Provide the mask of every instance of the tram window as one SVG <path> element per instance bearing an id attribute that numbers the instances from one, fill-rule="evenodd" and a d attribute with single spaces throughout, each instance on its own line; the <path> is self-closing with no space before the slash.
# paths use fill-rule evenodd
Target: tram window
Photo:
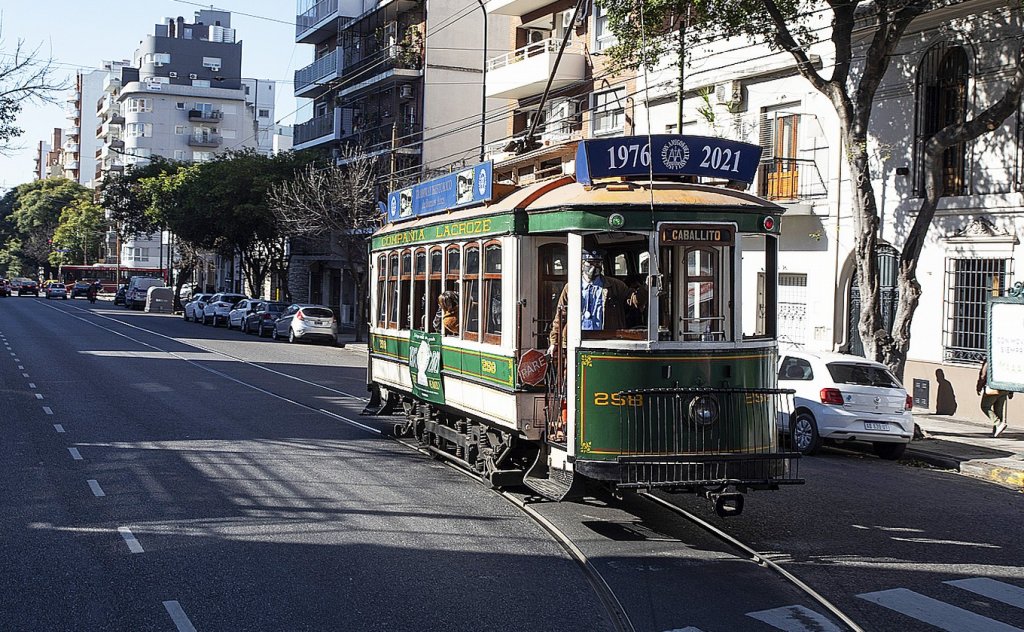
<path id="1" fill-rule="evenodd" d="M 683 252 L 683 287 L 684 295 L 682 308 L 681 329 L 682 339 L 704 341 L 725 339 L 725 320 L 721 312 L 722 289 L 721 259 L 722 251 L 716 248 L 696 247 L 684 247 Z"/>
<path id="2" fill-rule="evenodd" d="M 560 292 L 567 282 L 568 269 L 567 252 L 567 247 L 565 243 L 549 243 L 539 247 L 538 252 L 539 270 L 538 289 L 539 293 L 538 304 L 536 343 L 537 348 L 548 348 L 548 336 L 554 316 Z"/>
<path id="3" fill-rule="evenodd" d="M 401 273 L 399 285 L 399 293 L 397 298 L 400 303 L 398 329 L 409 329 L 411 325 L 411 315 L 412 307 L 410 298 L 411 296 L 412 274 L 412 254 L 409 250 L 402 253 L 401 264 Z"/>
<path id="4" fill-rule="evenodd" d="M 486 310 L 484 317 L 484 342 L 500 343 L 502 315 L 501 245 L 495 242 L 485 245 L 484 256 L 484 303 Z"/>
<path id="5" fill-rule="evenodd" d="M 459 245 L 453 245 L 448 247 L 445 253 L 446 268 L 443 293 L 451 293 L 454 297 L 455 308 L 454 312 L 458 310 L 459 301 L 457 299 L 459 292 L 461 261 L 461 253 Z M 446 330 L 443 326 L 439 328 L 446 335 L 458 335 L 456 326 L 455 331 Z"/>
<path id="6" fill-rule="evenodd" d="M 431 316 L 438 313 L 439 307 L 437 300 L 441 293 L 442 281 L 442 275 L 443 252 L 440 248 L 436 248 L 429 253 L 429 272 L 427 280 L 426 299 L 426 304 L 427 308 L 426 313 L 427 321 L 426 325 L 430 327 L 430 331 L 437 332 L 441 332 L 440 320 Z M 436 327 L 433 323 L 434 319 L 438 321 Z"/>
<path id="7" fill-rule="evenodd" d="M 389 327 L 397 327 L 398 323 L 398 316 L 400 300 L 399 293 L 398 275 L 399 269 L 398 265 L 399 257 L 397 253 L 392 253 L 389 258 L 388 291 L 389 301 L 387 322 Z"/>
<path id="8" fill-rule="evenodd" d="M 613 263 L 613 270 L 612 274 L 617 277 L 624 277 L 629 275 L 630 271 L 627 264 L 627 256 L 621 253 L 614 256 Z"/>
<path id="9" fill-rule="evenodd" d="M 413 309 L 412 327 L 419 330 L 427 331 L 427 320 L 429 311 L 427 303 L 426 284 L 427 254 L 425 250 L 420 250 L 415 253 L 412 303 Z"/>
<path id="10" fill-rule="evenodd" d="M 670 340 L 674 338 L 676 305 L 674 300 L 674 276 L 675 262 L 672 248 L 661 248 L 659 262 L 661 278 L 659 294 L 659 340 Z"/>
<path id="11" fill-rule="evenodd" d="M 385 327 L 387 314 L 386 305 L 386 298 L 387 258 L 384 254 L 377 258 L 377 281 L 376 292 L 377 308 L 376 312 L 377 316 L 376 320 L 379 327 Z"/>
<path id="12" fill-rule="evenodd" d="M 465 252 L 465 266 L 463 278 L 463 290 L 462 294 L 464 309 L 463 337 L 467 339 L 478 340 L 480 331 L 480 250 L 478 245 L 470 245 Z"/>

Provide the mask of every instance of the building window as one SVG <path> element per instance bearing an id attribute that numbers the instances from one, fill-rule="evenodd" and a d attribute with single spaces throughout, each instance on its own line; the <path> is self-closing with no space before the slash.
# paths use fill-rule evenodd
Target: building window
<path id="1" fill-rule="evenodd" d="M 132 257 L 135 261 L 140 262 L 145 262 L 149 261 L 149 248 L 144 248 L 136 247 L 132 249 Z"/>
<path id="2" fill-rule="evenodd" d="M 596 51 L 600 52 L 615 44 L 617 40 L 609 27 L 608 16 L 607 9 L 594 3 L 594 28 L 595 38 L 594 47 Z"/>
<path id="3" fill-rule="evenodd" d="M 595 135 L 616 133 L 623 131 L 624 115 L 624 107 L 622 100 L 624 93 L 624 87 L 613 90 L 594 94 L 593 123 L 593 131 Z"/>
<path id="4" fill-rule="evenodd" d="M 188 133 L 188 128 L 184 125 L 176 125 L 174 129 L 175 135 L 184 135 Z"/>
<path id="5" fill-rule="evenodd" d="M 258 112 L 258 117 L 263 118 L 269 118 L 270 116 L 270 110 L 268 109 L 259 109 Z"/>
<path id="6" fill-rule="evenodd" d="M 176 102 L 176 109 L 179 110 L 185 110 L 186 108 L 186 103 L 184 102 Z"/>
<path id="7" fill-rule="evenodd" d="M 223 130 L 221 133 L 222 138 L 226 140 L 232 140 L 237 138 L 237 130 Z"/>
<path id="8" fill-rule="evenodd" d="M 196 151 L 192 153 L 192 158 L 194 162 L 205 162 L 213 160 L 214 154 L 213 152 Z"/>
<path id="9" fill-rule="evenodd" d="M 222 62 L 221 58 L 215 57 L 203 57 L 203 67 L 212 69 L 219 70 Z"/>
<path id="10" fill-rule="evenodd" d="M 126 102 L 126 112 L 131 113 L 148 112 L 152 112 L 152 100 L 148 98 L 129 98 Z"/>
<path id="11" fill-rule="evenodd" d="M 182 161 L 186 160 L 186 150 L 174 150 L 173 156 L 174 160 Z"/>
<path id="12" fill-rule="evenodd" d="M 132 138 L 143 137 L 152 137 L 152 123 L 126 123 L 125 130 L 126 137 Z"/>
<path id="13" fill-rule="evenodd" d="M 985 258 L 969 258 L 965 259 L 947 259 L 946 263 L 945 328 L 945 340 L 944 359 L 979 362 L 984 359 L 987 351 L 987 318 L 986 301 L 989 296 L 999 296 L 1007 286 L 1009 271 L 1009 263 L 1007 259 Z"/>
<path id="14" fill-rule="evenodd" d="M 924 186 L 923 160 L 925 143 L 936 133 L 950 124 L 963 122 L 966 118 L 968 81 L 970 77 L 970 61 L 964 48 L 943 43 L 930 48 L 922 60 L 917 77 L 917 102 L 915 178 L 917 193 L 923 196 Z M 942 176 L 943 196 L 967 195 L 967 155 L 965 143 L 959 143 L 946 150 L 942 158 Z"/>
<path id="15" fill-rule="evenodd" d="M 197 80 L 192 80 L 191 85 L 194 87 L 201 87 L 208 88 L 212 86 L 209 80 L 203 80 L 195 79 Z"/>

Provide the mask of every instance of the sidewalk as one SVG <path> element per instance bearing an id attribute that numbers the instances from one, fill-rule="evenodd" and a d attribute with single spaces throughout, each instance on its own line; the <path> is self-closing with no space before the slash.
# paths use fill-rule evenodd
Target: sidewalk
<path id="1" fill-rule="evenodd" d="M 1024 489 L 1024 431 L 1019 427 L 1008 427 L 997 439 L 991 436 L 991 425 L 916 412 L 913 417 L 925 434 L 925 438 L 913 440 L 909 445 L 905 458 L 917 459 L 938 467 L 956 470 L 961 473 L 1004 485 Z"/>
<path id="2" fill-rule="evenodd" d="M 364 335 L 364 340 L 360 342 L 354 342 L 355 335 L 351 332 L 344 332 L 337 335 L 337 343 L 339 347 L 343 347 L 347 350 L 365 354 L 368 354 L 368 345 Z"/>

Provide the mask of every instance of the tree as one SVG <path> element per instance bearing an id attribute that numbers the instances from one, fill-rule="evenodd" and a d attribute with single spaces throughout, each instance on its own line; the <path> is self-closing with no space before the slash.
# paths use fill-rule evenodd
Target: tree
<path id="1" fill-rule="evenodd" d="M 61 213 L 58 225 L 53 236 L 53 245 L 66 252 L 52 253 L 50 260 L 52 264 L 67 263 L 89 265 L 90 254 L 95 256 L 103 241 L 105 221 L 103 208 L 89 199 L 77 198 L 65 207 Z"/>
<path id="2" fill-rule="evenodd" d="M 54 63 L 52 58 L 42 59 L 40 54 L 41 48 L 28 49 L 23 39 L 18 39 L 12 49 L 8 49 L 2 37 L 2 26 L 0 26 L 0 154 L 7 155 L 13 148 L 12 141 L 24 132 L 14 124 L 25 103 L 53 101 L 66 87 L 67 83 L 53 79 Z"/>
<path id="3" fill-rule="evenodd" d="M 940 193 L 936 185 L 941 153 L 954 143 L 970 140 L 999 127 L 1021 98 L 1021 52 L 1014 56 L 1017 70 L 997 102 L 973 119 L 955 121 L 928 140 L 925 164 L 932 192 L 928 193 L 900 261 L 900 295 L 893 336 L 885 327 L 881 309 L 881 289 L 876 255 L 880 222 L 868 150 L 869 124 L 877 90 L 890 66 L 897 46 L 913 21 L 936 6 L 932 0 L 860 0 L 817 2 L 802 0 L 641 0 L 644 8 L 642 26 L 635 2 L 606 1 L 611 29 L 617 33 L 619 43 L 610 54 L 618 63 L 635 67 L 643 63 L 651 64 L 672 47 L 681 16 L 688 16 L 688 23 L 706 38 L 742 36 L 765 42 L 776 50 L 789 52 L 796 62 L 798 73 L 831 102 L 838 117 L 844 154 L 851 176 L 856 234 L 854 259 L 861 303 L 858 325 L 866 356 L 886 363 L 902 378 L 909 342 L 910 323 L 921 291 L 916 279 L 916 263 Z M 815 66 L 809 51 L 816 43 L 823 24 L 836 57 L 829 76 Z"/>
<path id="4" fill-rule="evenodd" d="M 276 185 L 270 192 L 270 205 L 287 234 L 293 236 L 335 239 L 346 264 L 343 271 L 356 289 L 356 341 L 362 340 L 368 283 L 367 240 L 382 218 L 378 209 L 378 187 L 383 167 L 378 158 L 369 156 L 358 147 L 347 146 L 343 149 L 340 161 L 344 166 L 320 167 L 312 163 L 298 173 L 293 180 Z"/>
<path id="5" fill-rule="evenodd" d="M 62 178 L 49 178 L 20 185 L 16 189 L 16 200 L 11 218 L 20 239 L 20 256 L 29 267 L 44 267 L 46 277 L 52 277 L 50 255 L 53 248 L 53 238 L 60 221 L 62 212 L 74 202 L 91 200 L 91 190 L 73 181 Z"/>

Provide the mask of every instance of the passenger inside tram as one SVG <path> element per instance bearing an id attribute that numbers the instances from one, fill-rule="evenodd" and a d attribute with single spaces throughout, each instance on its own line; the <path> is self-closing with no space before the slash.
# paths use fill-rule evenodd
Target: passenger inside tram
<path id="1" fill-rule="evenodd" d="M 459 299 L 458 293 L 449 290 L 440 294 L 437 299 L 438 309 L 433 322 L 433 331 L 440 331 L 446 335 L 457 335 L 459 331 L 458 317 Z"/>

